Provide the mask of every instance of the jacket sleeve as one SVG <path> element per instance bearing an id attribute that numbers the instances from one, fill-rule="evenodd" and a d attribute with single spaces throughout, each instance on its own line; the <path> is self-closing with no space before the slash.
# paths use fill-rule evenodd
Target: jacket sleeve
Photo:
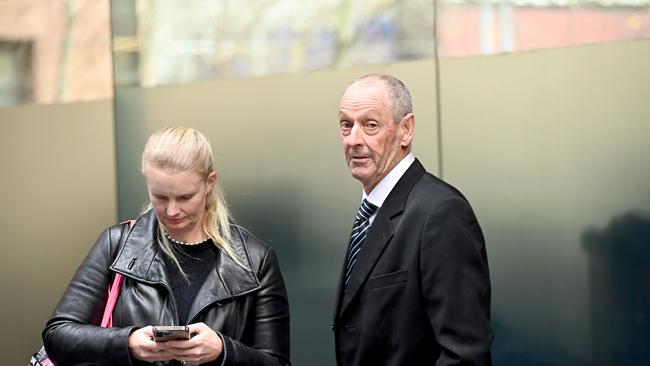
<path id="1" fill-rule="evenodd" d="M 420 269 L 425 308 L 436 339 L 441 348 L 440 357 L 436 364 L 440 366 L 453 365 L 491 365 L 490 349 L 493 336 L 490 324 L 490 285 L 488 265 L 483 235 L 472 209 L 464 199 L 457 197 L 451 197 L 444 200 L 429 213 L 421 237 Z"/>
<path id="2" fill-rule="evenodd" d="M 128 344 L 128 336 L 133 328 L 103 328 L 99 327 L 108 296 L 108 288 L 113 276 L 109 269 L 121 236 L 122 226 L 116 225 L 104 231 L 100 236 L 74 275 L 47 324 L 43 332 L 44 345 L 48 355 L 55 365 L 116 365 L 131 365 Z"/>
<path id="3" fill-rule="evenodd" d="M 268 249 L 262 261 L 258 274 L 261 288 L 250 296 L 255 296 L 254 314 L 250 326 L 251 343 L 247 345 L 220 333 L 224 346 L 220 364 L 226 366 L 253 365 L 263 365 L 286 366 L 290 365 L 289 356 L 289 308 L 286 290 L 277 259 L 273 251 Z"/>

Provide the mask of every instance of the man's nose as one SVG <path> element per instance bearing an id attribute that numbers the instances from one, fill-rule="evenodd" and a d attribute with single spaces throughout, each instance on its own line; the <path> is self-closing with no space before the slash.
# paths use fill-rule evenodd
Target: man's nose
<path id="1" fill-rule="evenodd" d="M 351 146 L 355 146 L 362 145 L 364 140 L 363 139 L 363 131 L 360 126 L 359 126 L 355 124 L 352 127 L 349 134 L 346 137 L 346 144 Z"/>

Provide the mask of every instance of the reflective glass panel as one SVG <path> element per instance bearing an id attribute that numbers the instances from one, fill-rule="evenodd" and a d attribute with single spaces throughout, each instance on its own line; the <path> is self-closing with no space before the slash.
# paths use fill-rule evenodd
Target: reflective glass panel
<path id="1" fill-rule="evenodd" d="M 476 1 L 458 0 L 441 0 L 439 4 L 440 19 L 439 34 L 439 52 L 441 57 L 460 57 L 476 55 L 485 55 L 588 44 L 603 43 L 650 37 L 650 0 L 480 0 Z"/>
<path id="2" fill-rule="evenodd" d="M 433 56 L 433 2 L 418 0 L 396 1 L 378 0 L 332 0 L 320 1 L 268 0 L 239 1 L 196 0 L 191 2 L 176 0 L 118 0 L 113 2 L 113 7 L 120 19 L 114 19 L 114 45 L 116 61 L 116 84 L 121 85 L 138 85 L 147 87 L 221 78 L 234 78 L 378 64 Z"/>

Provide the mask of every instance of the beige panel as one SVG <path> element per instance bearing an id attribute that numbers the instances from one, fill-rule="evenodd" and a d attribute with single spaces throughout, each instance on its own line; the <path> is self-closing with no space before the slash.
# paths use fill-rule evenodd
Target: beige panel
<path id="1" fill-rule="evenodd" d="M 542 364 L 577 364 L 571 362 L 589 362 L 597 339 L 592 339 L 591 312 L 602 305 L 590 301 L 590 285 L 599 291 L 604 284 L 594 283 L 588 272 L 589 257 L 583 247 L 585 234 L 591 228 L 604 228 L 614 217 L 639 210 L 650 210 L 650 108 L 647 103 L 650 92 L 650 40 L 552 50 L 528 53 L 441 61 L 443 164 L 445 177 L 468 195 L 477 211 L 486 235 L 493 283 L 493 315 L 501 337 L 497 334 L 496 349 L 516 364 L 508 353 L 528 354 Z M 620 318 L 630 311 L 621 305 L 611 316 Z"/>
<path id="2" fill-rule="evenodd" d="M 348 174 L 338 136 L 338 100 L 345 86 L 356 77 L 372 72 L 390 73 L 402 79 L 412 91 L 417 118 L 415 153 L 432 172 L 437 172 L 434 63 L 429 60 L 385 66 L 320 72 L 310 74 L 212 82 L 152 89 L 117 89 L 116 93 L 119 146 L 120 196 L 122 217 L 132 217 L 146 198 L 144 182 L 139 171 L 139 157 L 146 135 L 166 125 L 177 124 L 192 126 L 203 130 L 213 142 L 220 178 L 236 218 L 277 250 L 288 285 L 292 309 L 294 364 L 329 365 L 334 364 L 330 327 L 334 293 L 352 221 L 360 199 L 361 185 Z"/>
<path id="3" fill-rule="evenodd" d="M 0 201 L 3 207 L 0 223 L 2 246 L 0 286 L 1 299 L 0 322 L 4 330 L 0 335 L 4 365 L 25 365 L 29 357 L 42 343 L 40 336 L 44 323 L 50 315 L 69 279 L 102 229 L 116 220 L 116 183 L 113 114 L 111 100 L 87 103 L 44 106 L 25 106 L 0 109 L 0 151 L 3 172 L 0 176 Z"/>

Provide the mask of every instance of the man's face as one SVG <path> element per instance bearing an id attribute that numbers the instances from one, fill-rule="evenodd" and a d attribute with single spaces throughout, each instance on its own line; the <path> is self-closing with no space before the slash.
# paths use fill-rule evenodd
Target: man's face
<path id="1" fill-rule="evenodd" d="M 339 120 L 340 134 L 345 154 L 346 161 L 353 177 L 362 182 L 365 192 L 369 193 L 399 162 L 409 151 L 412 138 L 413 126 L 413 115 L 409 113 L 396 124 L 394 120 L 387 90 L 383 82 L 378 80 L 370 80 L 351 85 L 340 99 L 339 114 Z"/>

